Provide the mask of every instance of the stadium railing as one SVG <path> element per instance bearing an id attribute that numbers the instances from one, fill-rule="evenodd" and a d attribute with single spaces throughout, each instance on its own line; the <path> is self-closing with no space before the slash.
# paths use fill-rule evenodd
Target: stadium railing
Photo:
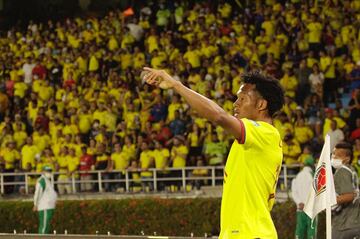
<path id="1" fill-rule="evenodd" d="M 201 185 L 211 186 L 222 185 L 224 166 L 204 166 L 202 167 L 195 167 L 173 168 L 161 169 L 151 168 L 145 171 L 151 172 L 150 177 L 132 178 L 131 175 L 135 173 L 141 174 L 142 170 L 116 170 L 108 171 L 104 170 L 82 171 L 77 171 L 68 176 L 67 181 L 57 181 L 59 175 L 64 175 L 64 173 L 56 172 L 52 174 L 52 180 L 53 185 L 65 185 L 71 188 L 71 193 L 80 193 L 80 184 L 91 184 L 92 191 L 104 192 L 104 188 L 116 185 L 124 189 L 123 192 L 131 192 L 134 187 L 144 187 L 144 185 L 151 185 L 152 191 L 159 191 L 159 187 L 161 184 L 162 190 L 165 186 L 176 185 L 180 187 L 182 191 L 186 191 L 193 186 L 196 180 L 207 183 Z M 34 186 L 35 179 L 41 175 L 41 173 L 29 172 L 18 172 L 16 173 L 0 173 L 0 193 L 4 195 L 6 187 L 15 187 L 24 189 L 25 194 L 29 194 L 29 188 Z M 302 165 L 292 165 L 290 166 L 282 165 L 282 169 L 279 176 L 278 189 L 283 191 L 289 189 L 291 181 L 297 174 L 293 172 L 299 169 Z M 199 176 L 192 173 L 196 169 L 207 170 L 207 174 Z M 92 175 L 92 180 L 81 180 L 79 176 L 84 174 Z M 114 176 L 121 174 L 124 176 L 121 178 L 114 178 Z M 159 175 L 166 170 L 169 173 Z"/>

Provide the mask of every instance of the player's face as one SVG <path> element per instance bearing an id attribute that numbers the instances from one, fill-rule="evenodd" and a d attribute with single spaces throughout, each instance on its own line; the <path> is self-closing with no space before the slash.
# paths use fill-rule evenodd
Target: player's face
<path id="1" fill-rule="evenodd" d="M 234 116 L 239 119 L 243 118 L 256 119 L 256 114 L 257 116 L 258 112 L 256 105 L 257 102 L 260 97 L 258 93 L 257 93 L 255 89 L 255 85 L 246 83 L 241 85 L 239 90 L 237 93 L 237 99 L 234 103 Z"/>

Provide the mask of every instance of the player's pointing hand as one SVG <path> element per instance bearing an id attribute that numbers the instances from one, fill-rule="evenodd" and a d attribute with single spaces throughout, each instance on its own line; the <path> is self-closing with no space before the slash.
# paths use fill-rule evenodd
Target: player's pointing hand
<path id="1" fill-rule="evenodd" d="M 164 70 L 159 70 L 147 67 L 144 67 L 142 72 L 141 73 L 140 77 L 145 80 L 148 84 L 157 86 L 163 89 L 169 89 L 174 87 L 179 82 L 177 81 L 172 77 Z"/>

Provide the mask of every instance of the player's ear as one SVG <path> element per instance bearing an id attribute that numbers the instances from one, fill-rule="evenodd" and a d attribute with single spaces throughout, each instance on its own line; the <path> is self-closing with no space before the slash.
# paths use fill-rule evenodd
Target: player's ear
<path id="1" fill-rule="evenodd" d="M 257 100 L 256 108 L 260 111 L 263 111 L 267 109 L 268 104 L 267 100 L 266 100 L 262 98 L 261 98 Z"/>

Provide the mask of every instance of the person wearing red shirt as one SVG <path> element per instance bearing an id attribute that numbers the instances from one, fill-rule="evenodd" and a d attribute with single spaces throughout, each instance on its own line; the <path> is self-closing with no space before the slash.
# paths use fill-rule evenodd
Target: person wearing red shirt
<path id="1" fill-rule="evenodd" d="M 35 129 L 42 128 L 47 132 L 49 131 L 49 121 L 50 121 L 48 117 L 45 113 L 45 108 L 43 107 L 39 107 L 37 116 L 35 122 Z"/>
<path id="2" fill-rule="evenodd" d="M 68 88 L 72 89 L 73 85 L 77 84 L 76 83 L 74 79 L 73 78 L 73 72 L 69 72 L 68 77 L 69 78 L 65 80 L 63 86 L 64 88 Z"/>
<path id="3" fill-rule="evenodd" d="M 157 141 L 159 141 L 164 144 L 168 140 L 171 138 L 172 134 L 170 128 L 165 124 L 164 120 L 161 120 L 160 122 L 159 120 L 160 128 L 157 133 L 156 138 Z"/>
<path id="4" fill-rule="evenodd" d="M 357 118 L 356 121 L 356 129 L 351 132 L 351 136 L 350 136 L 352 140 L 354 140 L 358 138 L 360 138 L 360 118 Z"/>
<path id="5" fill-rule="evenodd" d="M 93 156 L 87 153 L 87 148 L 88 147 L 84 146 L 80 149 L 82 150 L 82 155 L 80 158 L 80 171 L 88 171 L 92 170 L 94 163 L 94 161 Z M 89 182 L 85 183 L 81 183 L 81 191 L 91 191 L 92 189 L 92 183 L 87 183 Z M 83 181 L 92 180 L 92 175 L 88 173 L 80 173 L 80 180 Z"/>
<path id="6" fill-rule="evenodd" d="M 39 78 L 40 79 L 44 80 L 46 76 L 47 71 L 46 70 L 46 69 L 41 63 L 39 59 L 37 59 L 36 62 L 36 64 L 32 71 L 32 76 L 37 75 Z"/>

